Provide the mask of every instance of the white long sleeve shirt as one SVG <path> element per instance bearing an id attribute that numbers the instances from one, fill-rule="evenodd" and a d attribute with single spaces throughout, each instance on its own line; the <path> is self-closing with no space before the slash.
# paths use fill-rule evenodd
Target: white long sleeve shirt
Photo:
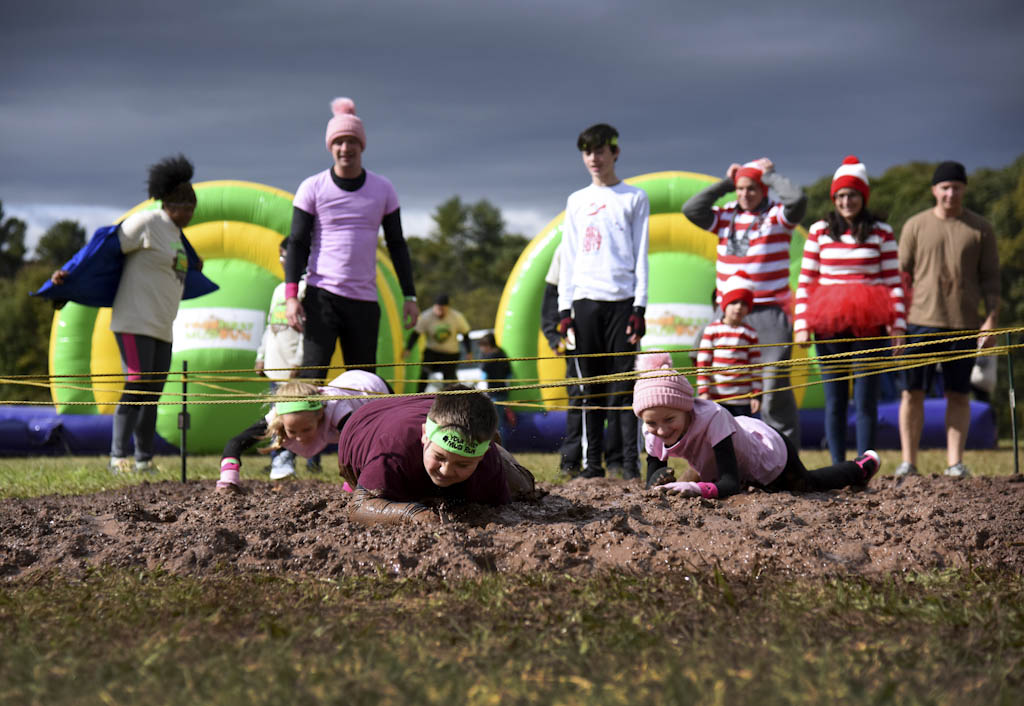
<path id="1" fill-rule="evenodd" d="M 622 182 L 610 187 L 591 185 L 573 193 L 568 197 L 560 248 L 561 264 L 559 277 L 558 306 L 560 311 L 569 310 L 573 301 L 584 299 L 599 301 L 619 301 L 632 298 L 634 306 L 646 307 L 648 294 L 649 201 L 644 190 Z"/>

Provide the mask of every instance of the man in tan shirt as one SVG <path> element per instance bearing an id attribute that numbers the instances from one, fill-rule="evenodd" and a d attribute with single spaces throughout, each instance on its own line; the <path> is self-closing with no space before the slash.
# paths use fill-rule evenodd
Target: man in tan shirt
<path id="1" fill-rule="evenodd" d="M 964 166 L 956 162 L 943 162 L 935 170 L 931 189 L 937 205 L 910 218 L 902 229 L 899 246 L 900 269 L 909 274 L 914 291 L 908 317 L 908 342 L 929 340 L 924 334 L 948 334 L 931 336 L 930 340 L 940 340 L 935 345 L 911 348 L 910 353 L 965 351 L 991 346 L 995 339 L 990 336 L 948 342 L 941 340 L 964 330 L 989 330 L 996 327 L 1000 305 L 998 252 L 992 226 L 982 217 L 962 206 L 968 178 Z M 945 475 L 959 478 L 969 475 L 963 457 L 970 418 L 969 396 L 971 371 L 974 357 L 942 362 L 944 390 L 946 400 L 947 464 Z M 924 419 L 924 397 L 931 384 L 934 364 L 906 370 L 899 414 L 899 426 L 903 461 L 894 473 L 898 477 L 917 474 L 916 460 Z M 986 315 L 983 321 L 979 311 L 983 301 Z"/>

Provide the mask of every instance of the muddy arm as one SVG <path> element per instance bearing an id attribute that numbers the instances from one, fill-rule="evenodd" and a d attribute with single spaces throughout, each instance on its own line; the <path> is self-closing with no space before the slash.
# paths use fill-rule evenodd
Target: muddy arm
<path id="1" fill-rule="evenodd" d="M 438 516 L 427 506 L 417 502 L 398 502 L 375 496 L 367 489 L 357 485 L 350 503 L 351 507 L 349 514 L 349 518 L 354 521 L 369 525 L 376 524 L 402 524 L 406 523 L 431 524 L 438 522 Z"/>

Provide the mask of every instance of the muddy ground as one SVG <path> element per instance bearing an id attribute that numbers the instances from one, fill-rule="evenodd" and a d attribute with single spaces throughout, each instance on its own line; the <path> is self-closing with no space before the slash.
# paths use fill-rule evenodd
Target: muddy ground
<path id="1" fill-rule="evenodd" d="M 22 581 L 54 570 L 76 577 L 97 566 L 136 567 L 195 575 L 240 571 L 323 577 L 357 574 L 432 577 L 470 577 L 488 573 L 556 572 L 583 576 L 613 570 L 646 575 L 682 571 L 705 571 L 716 566 L 731 574 L 770 572 L 776 576 L 877 575 L 896 572 L 972 566 L 1024 571 L 1024 483 L 1013 477 L 955 479 L 929 476 L 904 479 L 876 478 L 869 489 L 795 495 L 752 491 L 720 501 L 673 497 L 642 489 L 638 481 L 577 479 L 561 486 L 540 485 L 546 493 L 541 499 L 500 508 L 476 506 L 443 507 L 441 527 L 367 527 L 351 523 L 346 515 L 349 496 L 339 486 L 315 481 L 248 482 L 245 495 L 215 494 L 212 481 L 147 484 L 86 496 L 0 500 L 0 581 Z"/>

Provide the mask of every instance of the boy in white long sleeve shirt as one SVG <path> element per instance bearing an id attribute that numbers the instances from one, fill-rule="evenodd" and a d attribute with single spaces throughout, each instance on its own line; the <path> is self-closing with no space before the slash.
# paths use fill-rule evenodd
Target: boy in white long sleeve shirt
<path id="1" fill-rule="evenodd" d="M 577 144 L 593 183 L 568 197 L 562 236 L 558 297 L 560 317 L 559 332 L 564 336 L 573 328 L 577 354 L 635 352 L 645 331 L 645 313 L 648 289 L 648 225 L 650 206 L 645 191 L 621 182 L 614 170 L 619 154 L 618 133 L 612 126 L 597 123 L 580 134 Z M 601 464 L 605 408 L 631 405 L 632 381 L 584 385 L 584 477 L 598 477 L 606 474 Z M 620 426 L 622 440 L 623 478 L 639 478 L 636 421 L 626 412 L 608 414 L 609 422 Z M 622 355 L 611 357 L 578 358 L 583 378 L 630 372 L 634 366 L 634 356 Z"/>

